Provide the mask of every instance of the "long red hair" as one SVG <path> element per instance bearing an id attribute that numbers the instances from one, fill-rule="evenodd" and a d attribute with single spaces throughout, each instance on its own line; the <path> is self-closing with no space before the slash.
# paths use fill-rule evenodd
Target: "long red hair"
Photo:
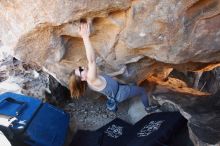
<path id="1" fill-rule="evenodd" d="M 75 74 L 75 70 L 70 74 L 69 83 L 68 82 L 70 93 L 72 98 L 77 98 L 77 99 L 82 96 L 83 96 L 86 90 L 87 84 L 87 82 L 85 81 L 81 81 L 81 78 Z"/>

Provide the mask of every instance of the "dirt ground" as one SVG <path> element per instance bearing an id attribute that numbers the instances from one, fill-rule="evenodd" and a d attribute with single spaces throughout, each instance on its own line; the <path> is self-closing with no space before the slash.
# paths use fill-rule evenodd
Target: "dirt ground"
<path id="1" fill-rule="evenodd" d="M 69 113 L 71 117 L 72 125 L 73 127 L 74 125 L 79 129 L 90 130 L 94 130 L 99 128 L 108 123 L 117 117 L 129 122 L 128 110 L 129 102 L 127 101 L 123 103 L 121 103 L 118 107 L 118 111 L 114 113 L 106 109 L 106 103 L 105 105 L 106 100 L 105 97 L 95 97 L 91 95 L 92 96 L 86 96 L 79 99 L 71 100 L 73 101 L 69 103 L 65 106 L 64 110 Z"/>

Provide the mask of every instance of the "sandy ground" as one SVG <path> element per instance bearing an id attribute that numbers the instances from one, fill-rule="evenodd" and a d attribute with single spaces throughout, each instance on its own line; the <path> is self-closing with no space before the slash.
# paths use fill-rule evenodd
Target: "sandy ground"
<path id="1" fill-rule="evenodd" d="M 101 127 L 106 124 L 108 123 L 117 117 L 122 119 L 126 121 L 129 121 L 128 108 L 129 103 L 128 101 L 121 103 L 118 107 L 118 111 L 114 113 L 106 109 L 106 105 L 105 104 L 106 100 L 105 97 L 95 98 L 92 96 L 86 96 L 79 99 L 76 99 L 69 103 L 64 107 L 65 111 L 69 113 L 71 117 L 72 125 L 73 127 L 74 125 L 79 129 L 90 130 L 94 130 Z"/>

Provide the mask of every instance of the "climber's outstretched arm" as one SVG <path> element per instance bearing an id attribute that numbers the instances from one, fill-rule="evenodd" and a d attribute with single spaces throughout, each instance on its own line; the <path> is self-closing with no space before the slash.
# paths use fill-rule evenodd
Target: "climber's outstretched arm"
<path id="1" fill-rule="evenodd" d="M 90 27 L 88 23 L 81 23 L 78 32 L 79 30 L 79 33 L 83 39 L 83 40 L 85 47 L 86 55 L 88 62 L 88 66 L 87 81 L 91 83 L 93 82 L 97 82 L 98 79 L 99 81 L 99 77 L 97 75 L 96 67 L 95 52 L 93 48 L 89 37 L 90 33 Z"/>

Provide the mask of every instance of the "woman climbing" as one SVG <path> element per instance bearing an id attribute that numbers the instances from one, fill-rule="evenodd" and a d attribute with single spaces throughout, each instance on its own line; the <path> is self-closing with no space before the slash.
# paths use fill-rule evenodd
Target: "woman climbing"
<path id="1" fill-rule="evenodd" d="M 129 85 L 121 84 L 107 75 L 103 74 L 98 74 L 96 68 L 96 62 L 95 53 L 90 41 L 90 28 L 89 24 L 84 22 L 83 24 L 81 21 L 78 31 L 79 35 L 82 37 L 85 47 L 86 55 L 88 62 L 88 68 L 84 67 L 79 67 L 72 72 L 70 78 L 69 83 L 69 87 L 71 94 L 72 97 L 76 97 L 77 98 L 83 95 L 85 91 L 87 84 L 90 89 L 99 92 L 107 96 L 108 100 L 107 101 L 107 109 L 111 110 L 112 111 L 116 111 L 117 109 L 117 104 L 126 100 L 129 98 L 136 96 L 140 96 L 143 103 L 145 107 L 145 109 L 148 113 L 153 111 L 157 109 L 159 107 L 155 106 L 149 106 L 148 98 L 146 93 L 144 89 L 140 87 L 133 85 Z"/>

